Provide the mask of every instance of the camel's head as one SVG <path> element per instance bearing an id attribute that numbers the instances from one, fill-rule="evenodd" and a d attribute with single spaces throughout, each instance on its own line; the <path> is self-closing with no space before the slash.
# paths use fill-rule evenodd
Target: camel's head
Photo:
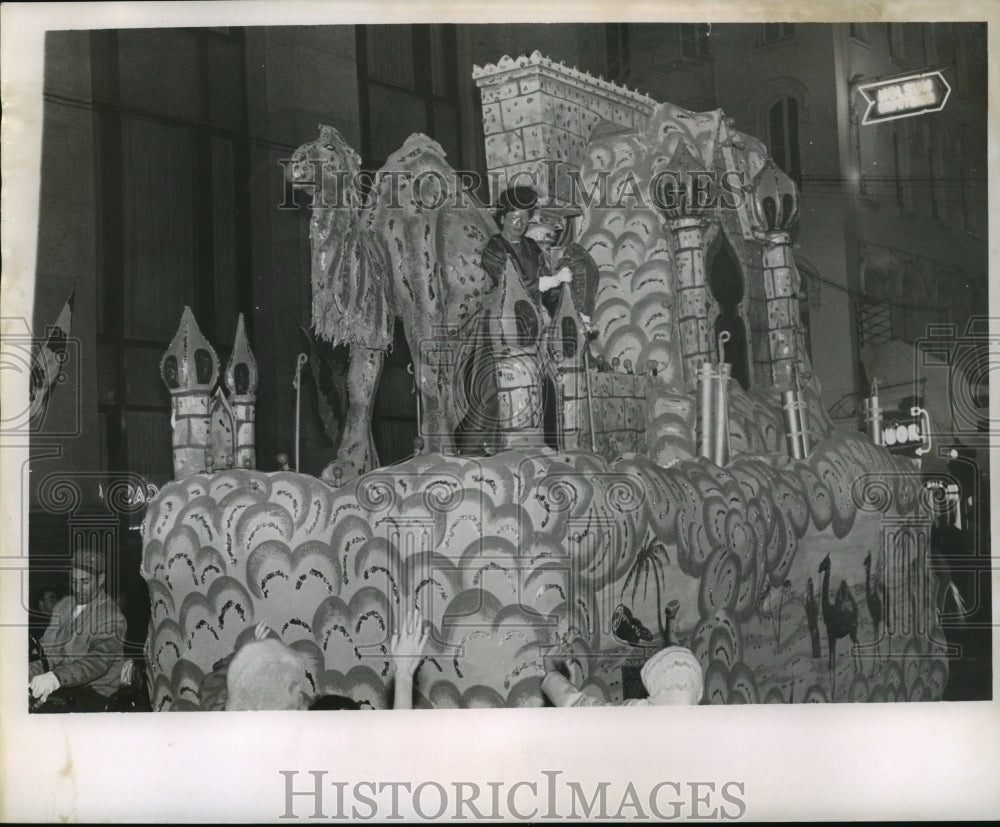
<path id="1" fill-rule="evenodd" d="M 866 569 L 870 569 L 871 565 L 871 555 L 872 554 L 868 553 L 863 560 L 863 564 Z"/>
<path id="2" fill-rule="evenodd" d="M 321 174 L 333 174 L 345 172 L 352 177 L 360 171 L 361 159 L 357 152 L 345 141 L 337 129 L 327 125 L 320 125 L 320 137 L 301 146 L 293 153 L 291 163 L 286 169 L 286 175 L 293 184 L 307 185 L 315 183 Z"/>
<path id="3" fill-rule="evenodd" d="M 806 587 L 807 589 L 807 594 L 809 598 L 813 597 L 814 593 L 814 583 L 812 578 L 808 578 Z"/>
<path id="4" fill-rule="evenodd" d="M 829 572 L 831 567 L 830 558 L 828 553 L 824 558 L 819 565 L 818 572 Z"/>

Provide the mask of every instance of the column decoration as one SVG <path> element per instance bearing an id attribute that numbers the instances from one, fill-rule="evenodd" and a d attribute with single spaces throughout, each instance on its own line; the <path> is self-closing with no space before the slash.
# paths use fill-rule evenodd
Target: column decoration
<path id="1" fill-rule="evenodd" d="M 782 392 L 797 390 L 795 376 L 799 363 L 797 342 L 800 323 L 798 298 L 799 286 L 799 275 L 794 263 L 790 231 L 798 216 L 798 196 L 795 183 L 770 159 L 753 180 L 753 208 L 758 232 L 762 234 L 764 243 L 763 265 L 772 379 L 775 388 Z"/>
<path id="2" fill-rule="evenodd" d="M 715 208 L 714 177 L 694 155 L 686 143 L 681 143 L 667 167 L 656 176 L 655 200 L 672 234 L 677 278 L 677 307 L 684 374 L 688 386 L 693 388 L 700 379 L 702 365 L 712 362 L 708 313 L 708 290 L 704 248 L 704 234 Z"/>

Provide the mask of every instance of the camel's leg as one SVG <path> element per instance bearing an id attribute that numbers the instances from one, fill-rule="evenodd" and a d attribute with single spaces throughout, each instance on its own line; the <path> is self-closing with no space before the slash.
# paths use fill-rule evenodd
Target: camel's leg
<path id="1" fill-rule="evenodd" d="M 323 470 L 323 479 L 335 483 L 344 482 L 378 466 L 378 459 L 371 431 L 371 421 L 375 392 L 384 362 L 384 351 L 356 346 L 351 347 L 347 380 L 348 396 L 348 408 L 337 458 Z"/>

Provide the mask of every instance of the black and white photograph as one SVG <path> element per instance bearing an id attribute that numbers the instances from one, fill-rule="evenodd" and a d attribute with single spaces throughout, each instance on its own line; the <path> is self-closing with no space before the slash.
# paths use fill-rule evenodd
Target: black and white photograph
<path id="1" fill-rule="evenodd" d="M 985 1 L 849 3 L 818 18 L 792 3 L 465 5 L 235 2 L 2 4 L 3 191 L 0 380 L 2 742 L 0 816 L 5 821 L 428 821 L 978 819 L 1000 812 L 991 468 L 1000 448 L 989 391 L 1000 351 L 990 176 L 996 162 L 998 10 Z"/>

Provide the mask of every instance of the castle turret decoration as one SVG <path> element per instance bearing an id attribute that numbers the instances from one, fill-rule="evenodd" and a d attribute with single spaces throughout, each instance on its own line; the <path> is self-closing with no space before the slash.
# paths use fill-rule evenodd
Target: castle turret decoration
<path id="1" fill-rule="evenodd" d="M 243 314 L 238 316 L 237 329 L 232 352 L 223 377 L 234 418 L 235 442 L 235 455 L 232 467 L 245 468 L 256 468 L 255 435 L 255 412 L 258 372 L 255 358 L 249 346 Z"/>
<path id="2" fill-rule="evenodd" d="M 174 479 L 182 479 L 200 473 L 234 467 L 255 468 L 254 408 L 257 379 L 256 361 L 248 345 L 242 313 L 239 318 L 235 345 L 227 368 L 224 382 L 228 396 L 219 385 L 219 359 L 215 350 L 202 333 L 190 308 L 185 306 L 179 328 L 161 361 L 161 376 L 171 394 Z"/>

